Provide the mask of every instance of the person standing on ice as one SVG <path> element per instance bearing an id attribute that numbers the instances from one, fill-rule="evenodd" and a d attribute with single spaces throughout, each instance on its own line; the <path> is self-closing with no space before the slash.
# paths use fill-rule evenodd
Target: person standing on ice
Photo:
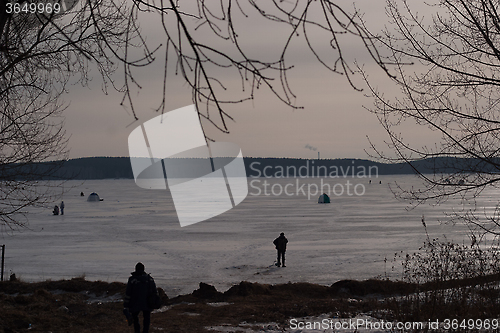
<path id="1" fill-rule="evenodd" d="M 61 201 L 60 208 L 61 215 L 64 215 L 64 210 L 65 204 L 64 206 L 64 201 Z"/>
<path id="2" fill-rule="evenodd" d="M 285 264 L 285 256 L 286 248 L 288 241 L 283 232 L 282 232 L 279 237 L 274 240 L 273 243 L 275 245 L 277 252 L 277 261 L 276 266 L 280 267 L 282 261 L 282 267 L 286 267 Z"/>
<path id="3" fill-rule="evenodd" d="M 145 272 L 145 266 L 140 262 L 135 265 L 135 271 L 131 273 L 131 275 L 128 280 L 124 302 L 124 307 L 131 315 L 135 333 L 140 333 L 139 314 L 142 310 L 143 316 L 143 333 L 148 333 L 149 331 L 151 310 L 148 301 L 152 296 L 157 294 L 156 284 L 153 278 Z"/>

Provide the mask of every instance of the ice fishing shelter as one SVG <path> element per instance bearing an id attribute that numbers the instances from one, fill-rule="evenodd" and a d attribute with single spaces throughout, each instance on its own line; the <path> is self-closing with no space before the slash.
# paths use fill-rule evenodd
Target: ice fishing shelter
<path id="1" fill-rule="evenodd" d="M 90 202 L 102 201 L 97 193 L 93 192 L 88 196 L 88 197 L 87 201 Z"/>
<path id="2" fill-rule="evenodd" d="M 330 203 L 330 199 L 328 195 L 325 193 L 323 193 L 323 194 L 319 196 L 318 201 L 318 203 Z"/>

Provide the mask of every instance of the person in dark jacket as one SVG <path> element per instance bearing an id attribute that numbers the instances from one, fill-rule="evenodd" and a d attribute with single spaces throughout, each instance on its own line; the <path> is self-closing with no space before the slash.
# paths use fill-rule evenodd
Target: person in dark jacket
<path id="1" fill-rule="evenodd" d="M 142 310 L 143 316 L 143 333 L 149 333 L 151 308 L 149 306 L 148 299 L 157 294 L 156 284 L 153 278 L 145 272 L 145 266 L 140 262 L 135 265 L 135 271 L 131 273 L 131 275 L 128 280 L 124 302 L 124 307 L 131 314 L 135 333 L 140 333 L 139 314 Z"/>
<path id="2" fill-rule="evenodd" d="M 279 237 L 274 240 L 273 243 L 275 246 L 277 250 L 277 266 L 280 267 L 282 261 L 282 267 L 286 267 L 285 264 L 285 256 L 286 248 L 288 241 L 283 232 L 282 232 Z"/>

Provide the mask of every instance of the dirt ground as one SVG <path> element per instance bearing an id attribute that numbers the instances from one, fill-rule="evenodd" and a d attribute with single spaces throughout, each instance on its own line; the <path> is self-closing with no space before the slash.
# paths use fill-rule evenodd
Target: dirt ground
<path id="1" fill-rule="evenodd" d="M 200 282 L 200 288 L 187 295 L 170 298 L 161 291 L 164 307 L 152 314 L 151 332 L 208 332 L 207 327 L 221 325 L 237 325 L 243 322 L 251 324 L 274 322 L 278 325 L 287 326 L 289 318 L 309 316 L 330 313 L 349 317 L 356 313 L 372 311 L 379 306 L 375 295 L 387 293 L 387 289 L 394 289 L 395 285 L 389 286 L 381 282 L 365 282 L 346 281 L 330 286 L 323 286 L 306 283 L 292 283 L 280 285 L 264 285 L 255 283 L 243 282 L 222 293 L 211 286 Z M 5 332 L 69 332 L 73 333 L 94 332 L 132 332 L 125 319 L 122 302 L 125 287 L 123 283 L 109 283 L 98 281 L 87 281 L 83 278 L 75 278 L 68 280 L 29 283 L 18 281 L 0 282 L 0 328 Z M 356 293 L 359 301 L 353 302 Z"/>
<path id="2" fill-rule="evenodd" d="M 327 287 L 308 283 L 292 283 L 277 285 L 267 285 L 255 283 L 243 282 L 224 292 L 219 292 L 212 286 L 202 283 L 198 289 L 187 295 L 170 298 L 160 289 L 160 293 L 164 306 L 159 310 L 152 312 L 151 332 L 218 332 L 206 329 L 213 326 L 228 325 L 236 326 L 244 322 L 259 329 L 259 324 L 274 323 L 280 328 L 289 327 L 289 319 L 326 314 L 343 318 L 351 318 L 361 313 L 386 320 L 394 320 L 394 312 L 391 308 L 394 300 L 403 295 L 415 292 L 416 285 L 384 280 L 371 280 L 363 281 L 344 280 Z M 133 327 L 129 327 L 123 314 L 123 297 L 126 285 L 118 282 L 87 281 L 83 278 L 75 278 L 68 280 L 28 283 L 20 281 L 0 282 L 0 332 L 63 332 L 74 333 L 101 332 L 114 333 L 133 332 Z"/>

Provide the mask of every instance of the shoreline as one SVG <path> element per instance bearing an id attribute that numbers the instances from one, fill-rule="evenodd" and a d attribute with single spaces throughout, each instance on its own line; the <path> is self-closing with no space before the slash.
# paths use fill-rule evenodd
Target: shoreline
<path id="1" fill-rule="evenodd" d="M 359 283 L 336 283 L 331 286 L 325 286 L 309 283 L 294 283 L 270 285 L 243 281 L 222 292 L 208 284 L 201 282 L 198 288 L 191 293 L 170 298 L 160 289 L 163 305 L 161 309 L 153 311 L 151 331 L 182 332 L 203 332 L 208 327 L 214 327 L 222 325 L 238 325 L 243 322 L 259 326 L 257 322 L 272 323 L 279 326 L 286 325 L 286 317 L 290 315 L 320 315 L 331 311 L 332 306 L 339 309 L 349 302 L 343 296 L 349 296 L 351 288 Z M 102 332 L 123 332 L 132 331 L 126 324 L 121 310 L 126 283 L 117 282 L 88 281 L 81 277 L 66 280 L 33 282 L 13 281 L 0 282 L 0 327 L 6 332 L 43 331 L 64 331 L 71 328 L 71 333 L 88 332 L 89 325 L 93 326 L 93 331 Z M 365 294 L 369 288 L 381 291 L 385 288 L 373 288 L 373 284 L 371 288 L 355 287 L 358 293 Z M 293 303 L 291 310 L 286 305 Z M 277 305 L 281 310 L 274 309 Z"/>
<path id="2" fill-rule="evenodd" d="M 198 288 L 191 293 L 170 298 L 160 289 L 163 307 L 152 312 L 151 332 L 229 332 L 245 326 L 246 332 L 264 332 L 287 331 L 291 319 L 304 318 L 356 318 L 360 316 L 368 316 L 374 320 L 388 321 L 418 319 L 412 314 L 397 313 L 404 308 L 405 299 L 419 293 L 433 294 L 438 290 L 449 290 L 500 282 L 500 273 L 476 278 L 418 285 L 397 281 L 371 279 L 362 281 L 342 280 L 326 286 L 309 283 L 263 284 L 243 281 L 222 292 L 208 284 L 201 282 Z M 122 313 L 125 283 L 118 282 L 88 281 L 81 277 L 66 280 L 34 282 L 12 281 L 0 282 L 0 328 L 5 332 L 104 332 L 113 333 L 133 331 L 127 324 Z M 450 312 L 438 313 L 434 315 L 440 320 Z M 447 305 L 450 311 L 459 311 Z"/>

